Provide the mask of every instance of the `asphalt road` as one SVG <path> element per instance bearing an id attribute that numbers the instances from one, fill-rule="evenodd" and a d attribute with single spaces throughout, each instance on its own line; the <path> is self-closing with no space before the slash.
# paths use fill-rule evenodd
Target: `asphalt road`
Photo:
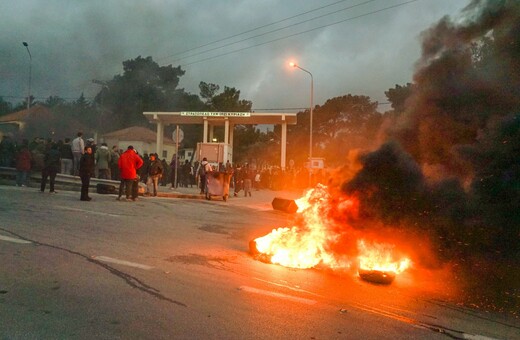
<path id="1" fill-rule="evenodd" d="M 92 202 L 79 202 L 79 193 L 62 191 L 55 195 L 40 193 L 34 188 L 0 187 L 0 339 L 443 339 L 447 338 L 484 339 L 520 339 L 520 325 L 518 321 L 465 308 L 445 302 L 435 290 L 429 291 L 410 273 L 397 278 L 391 286 L 374 285 L 362 281 L 351 273 L 334 273 L 317 270 L 296 270 L 259 262 L 248 255 L 248 241 L 279 227 L 290 225 L 293 216 L 272 209 L 269 202 L 280 193 L 253 191 L 253 198 L 230 198 L 228 202 L 170 198 L 142 198 L 136 202 L 118 202 L 114 196 L 92 194 Z"/>

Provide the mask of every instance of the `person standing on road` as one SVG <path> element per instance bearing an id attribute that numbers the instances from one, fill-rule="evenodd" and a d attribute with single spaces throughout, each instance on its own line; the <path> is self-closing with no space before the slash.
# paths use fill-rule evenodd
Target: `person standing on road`
<path id="1" fill-rule="evenodd" d="M 244 193 L 244 197 L 251 196 L 252 183 L 253 173 L 248 164 L 246 162 L 246 164 L 243 168 L 243 175 Z"/>
<path id="2" fill-rule="evenodd" d="M 110 159 L 111 159 L 110 164 L 110 169 L 111 179 L 114 180 L 120 180 L 118 163 L 120 155 L 118 147 L 114 144 L 110 153 L 111 154 Z"/>
<path id="3" fill-rule="evenodd" d="M 200 179 L 200 190 L 201 188 L 200 194 L 205 194 L 207 191 L 207 174 L 212 171 L 212 168 L 208 161 L 206 157 L 204 157 L 198 168 L 197 173 Z"/>
<path id="4" fill-rule="evenodd" d="M 153 197 L 157 196 L 157 189 L 159 180 L 163 174 L 163 166 L 161 161 L 157 159 L 157 155 L 153 153 L 149 155 L 149 161 L 147 181 L 147 188 L 148 194 L 151 194 L 153 190 Z"/>
<path id="5" fill-rule="evenodd" d="M 77 133 L 77 138 L 73 139 L 71 147 L 73 155 L 73 175 L 77 176 L 79 173 L 79 166 L 80 160 L 84 152 L 85 144 L 85 143 L 82 137 L 83 133 L 81 131 Z"/>
<path id="6" fill-rule="evenodd" d="M 65 138 L 65 141 L 62 143 L 58 142 L 61 159 L 61 172 L 62 174 L 71 175 L 73 174 L 73 168 L 74 164 L 73 160 L 74 158 L 70 141 L 70 138 Z"/>
<path id="7" fill-rule="evenodd" d="M 170 171 L 170 168 L 166 159 L 164 157 L 161 161 L 163 168 L 163 174 L 161 182 L 161 185 L 166 187 L 168 184 L 170 176 L 169 169 Z"/>
<path id="8" fill-rule="evenodd" d="M 44 166 L 42 170 L 40 191 L 43 193 L 45 190 L 47 180 L 50 176 L 50 193 L 53 194 L 57 192 L 54 190 L 55 180 L 56 176 L 61 166 L 60 153 L 58 149 L 58 145 L 53 142 L 50 148 L 45 154 L 44 159 Z"/>
<path id="9" fill-rule="evenodd" d="M 120 156 L 119 161 L 120 175 L 123 182 L 124 180 L 125 186 L 126 200 L 128 201 L 132 200 L 134 201 L 138 198 L 134 195 L 137 190 L 133 190 L 134 185 L 138 185 L 137 178 L 137 170 L 142 167 L 143 163 L 144 163 L 140 156 L 135 152 L 134 147 L 130 145 L 124 153 Z"/>
<path id="10" fill-rule="evenodd" d="M 109 167 L 111 159 L 111 155 L 110 151 L 109 151 L 106 143 L 102 143 L 101 147 L 95 151 L 95 158 L 98 171 L 98 178 L 103 179 L 110 179 L 110 169 Z"/>
<path id="11" fill-rule="evenodd" d="M 26 185 L 28 174 L 31 169 L 31 154 L 28 148 L 27 144 L 22 144 L 20 150 L 17 154 L 16 159 L 16 168 L 17 172 L 16 177 L 16 185 L 20 187 L 25 187 Z"/>
<path id="12" fill-rule="evenodd" d="M 242 190 L 243 184 L 243 173 L 242 168 L 240 164 L 236 164 L 233 175 L 234 179 L 234 195 L 235 197 L 239 195 L 237 194 Z"/>
<path id="13" fill-rule="evenodd" d="M 92 153 L 92 149 L 89 145 L 84 148 L 84 153 L 80 159 L 79 170 L 79 174 L 82 183 L 80 201 L 89 201 L 92 199 L 89 195 L 90 179 L 94 175 L 95 171 L 95 161 L 94 156 Z"/>

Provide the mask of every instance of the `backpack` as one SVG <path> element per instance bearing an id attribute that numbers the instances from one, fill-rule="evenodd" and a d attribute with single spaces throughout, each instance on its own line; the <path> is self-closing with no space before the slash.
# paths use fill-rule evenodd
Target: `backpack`
<path id="1" fill-rule="evenodd" d="M 204 164 L 200 164 L 199 167 L 198 171 L 198 175 L 201 177 L 206 175 L 205 166 Z"/>

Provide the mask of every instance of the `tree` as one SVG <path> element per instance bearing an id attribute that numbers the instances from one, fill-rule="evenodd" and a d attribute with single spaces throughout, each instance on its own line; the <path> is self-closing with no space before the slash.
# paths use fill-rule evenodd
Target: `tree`
<path id="1" fill-rule="evenodd" d="M 220 111 L 231 112 L 247 112 L 251 111 L 252 102 L 247 100 L 240 100 L 240 91 L 235 89 L 225 86 L 223 92 L 219 94 L 215 95 L 211 98 L 211 103 L 213 108 Z"/>
<path id="2" fill-rule="evenodd" d="M 351 149 L 369 146 L 381 122 L 381 115 L 376 111 L 378 102 L 372 102 L 369 97 L 349 94 L 327 100 L 323 106 L 317 105 L 313 111 L 313 156 L 324 157 L 330 162 L 337 160 L 339 156 Z M 297 114 L 297 125 L 289 128 L 290 141 L 294 146 L 299 145 L 303 147 L 291 150 L 289 157 L 299 162 L 304 162 L 308 156 L 307 146 L 309 145 L 309 118 L 310 114 L 308 110 Z"/>
<path id="3" fill-rule="evenodd" d="M 219 85 L 214 84 L 210 83 L 206 83 L 201 81 L 199 84 L 200 93 L 200 97 L 204 100 L 206 105 L 208 108 L 212 108 L 213 104 L 212 103 L 212 99 L 218 91 L 220 89 Z"/>
<path id="4" fill-rule="evenodd" d="M 177 90 L 180 78 L 185 72 L 180 67 L 164 66 L 160 66 L 150 57 L 143 58 L 139 56 L 135 59 L 128 60 L 123 62 L 123 74 L 116 76 L 106 84 L 106 88 L 96 96 L 95 100 L 98 104 L 103 100 L 103 106 L 111 112 L 112 125 L 121 128 L 136 125 L 147 126 L 148 124 L 142 113 L 146 111 L 172 111 L 180 108 L 177 99 L 185 95 L 184 91 Z M 191 99 L 185 98 L 184 103 Z"/>
<path id="5" fill-rule="evenodd" d="M 365 123 L 374 115 L 379 113 L 376 112 L 377 106 L 377 102 L 371 102 L 369 97 L 365 96 L 354 96 L 349 94 L 339 97 L 337 97 L 327 100 L 323 106 L 317 106 L 314 111 L 314 129 L 321 137 L 318 141 L 327 143 L 337 138 L 339 133 L 351 135 L 363 133 L 365 128 Z"/>
<path id="6" fill-rule="evenodd" d="M 59 97 L 60 96 L 49 96 L 45 102 L 45 105 L 48 107 L 53 107 L 65 104 L 65 100 L 64 99 Z"/>
<path id="7" fill-rule="evenodd" d="M 218 93 L 220 86 L 212 83 L 199 82 L 200 95 L 204 100 L 204 109 L 211 111 L 236 112 L 247 112 L 251 111 L 252 103 L 251 101 L 240 99 L 240 91 L 234 88 L 224 86 L 224 92 Z M 239 162 L 244 162 L 251 157 L 251 149 L 253 145 L 259 141 L 259 132 L 254 125 L 240 125 L 235 127 L 234 134 L 234 159 Z M 214 130 L 215 136 L 221 140 L 224 140 L 224 129 L 220 127 Z"/>
<path id="8" fill-rule="evenodd" d="M 406 100 L 411 96 L 412 90 L 412 84 L 410 83 L 405 84 L 407 85 L 401 86 L 396 83 L 395 88 L 385 91 L 385 94 L 395 112 L 400 113 L 404 112 L 406 107 Z"/>
<path id="9" fill-rule="evenodd" d="M 265 151 L 263 146 L 265 145 L 265 138 L 262 140 L 262 133 L 253 125 L 239 125 L 235 127 L 234 134 L 234 144 L 233 157 L 236 162 L 241 163 L 257 161 Z"/>

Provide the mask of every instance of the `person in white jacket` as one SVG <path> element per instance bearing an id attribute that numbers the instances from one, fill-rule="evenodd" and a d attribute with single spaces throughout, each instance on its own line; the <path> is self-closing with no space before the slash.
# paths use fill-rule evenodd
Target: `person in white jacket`
<path id="1" fill-rule="evenodd" d="M 72 147 L 73 159 L 73 174 L 76 176 L 80 175 L 79 174 L 79 168 L 80 160 L 84 152 L 85 144 L 85 143 L 82 137 L 83 133 L 81 131 L 77 133 L 77 138 L 73 139 L 71 149 Z"/>

